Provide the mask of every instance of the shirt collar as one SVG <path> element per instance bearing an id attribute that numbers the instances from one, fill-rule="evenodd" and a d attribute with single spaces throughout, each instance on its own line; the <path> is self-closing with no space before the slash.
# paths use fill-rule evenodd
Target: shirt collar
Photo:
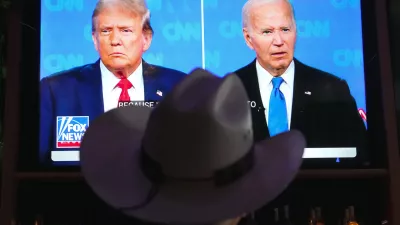
<path id="1" fill-rule="evenodd" d="M 286 70 L 280 77 L 282 77 L 284 81 L 289 87 L 293 88 L 294 84 L 294 74 L 295 68 L 294 61 L 292 60 L 289 66 Z M 266 81 L 267 81 L 269 85 L 274 77 L 266 70 L 262 67 L 258 60 L 256 60 L 256 68 L 258 76 L 263 76 Z"/>
<path id="2" fill-rule="evenodd" d="M 103 90 L 111 92 L 116 86 L 120 80 L 120 79 L 115 76 L 103 63 L 100 59 L 100 66 L 102 81 Z M 134 87 L 138 82 L 138 81 L 142 80 L 143 69 L 142 66 L 142 61 L 139 66 L 137 68 L 127 79 L 131 82 Z"/>

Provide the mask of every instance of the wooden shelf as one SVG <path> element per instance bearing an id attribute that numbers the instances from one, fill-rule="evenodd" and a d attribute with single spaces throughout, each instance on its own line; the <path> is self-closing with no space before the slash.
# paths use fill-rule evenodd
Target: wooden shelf
<path id="1" fill-rule="evenodd" d="M 322 170 L 304 170 L 300 171 L 298 175 L 298 179 L 361 179 L 380 178 L 384 178 L 388 175 L 388 171 L 385 169 L 332 169 L 328 170 L 324 169 Z"/>
<path id="2" fill-rule="evenodd" d="M 16 179 L 21 180 L 78 180 L 83 179 L 83 178 L 80 172 L 18 172 L 16 176 Z"/>
<path id="3" fill-rule="evenodd" d="M 379 178 L 383 178 L 387 176 L 387 170 L 383 169 L 340 169 L 335 170 L 304 170 L 300 171 L 298 175 L 298 179 L 358 179 Z M 16 178 L 19 180 L 74 180 L 79 180 L 83 179 L 83 178 L 80 172 L 18 172 Z"/>

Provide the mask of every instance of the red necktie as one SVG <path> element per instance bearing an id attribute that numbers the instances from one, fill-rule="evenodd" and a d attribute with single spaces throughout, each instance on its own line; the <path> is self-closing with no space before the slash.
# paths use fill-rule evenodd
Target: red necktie
<path id="1" fill-rule="evenodd" d="M 119 99 L 119 102 L 126 102 L 130 101 L 130 97 L 128 93 L 128 89 L 129 89 L 134 86 L 132 84 L 128 79 L 124 78 L 121 78 L 118 84 L 116 85 L 122 89 Z"/>

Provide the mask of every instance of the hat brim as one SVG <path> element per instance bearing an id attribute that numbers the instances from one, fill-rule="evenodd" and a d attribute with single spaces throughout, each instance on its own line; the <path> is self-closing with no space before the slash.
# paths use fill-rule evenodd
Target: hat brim
<path id="1" fill-rule="evenodd" d="M 212 182 L 193 182 L 171 181 L 162 185 L 148 204 L 139 209 L 123 210 L 125 214 L 141 219 L 154 222 L 183 223 L 208 223 L 236 217 L 242 214 L 256 210 L 278 196 L 290 183 L 296 175 L 301 165 L 305 142 L 301 133 L 297 131 L 291 131 L 276 136 L 270 139 L 256 143 L 254 151 L 255 157 L 255 165 L 246 175 L 226 187 L 215 187 Z M 133 207 L 144 203 L 153 189 L 153 185 L 142 172 L 140 165 L 140 156 L 141 142 L 151 110 L 150 108 L 124 107 L 109 111 L 101 116 L 91 126 L 85 134 L 81 147 L 81 170 L 87 182 L 96 194 L 108 204 L 116 209 Z"/>

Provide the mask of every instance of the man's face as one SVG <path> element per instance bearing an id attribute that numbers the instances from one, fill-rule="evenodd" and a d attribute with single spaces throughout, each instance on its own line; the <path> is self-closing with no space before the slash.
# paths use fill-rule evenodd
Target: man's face
<path id="1" fill-rule="evenodd" d="M 152 35 L 149 33 L 143 31 L 142 26 L 142 19 L 140 16 L 134 15 L 118 7 L 114 7 L 112 8 L 106 9 L 99 14 L 96 20 L 95 26 L 96 30 L 92 35 L 95 47 L 99 54 L 101 59 L 105 66 L 114 72 L 121 72 L 126 76 L 133 72 L 139 65 L 141 61 L 142 55 L 150 46 Z"/>
<path id="2" fill-rule="evenodd" d="M 284 73 L 291 62 L 293 58 L 296 39 L 296 29 L 292 15 L 291 10 L 289 5 L 283 1 L 277 1 L 279 2 L 265 4 L 260 7 L 254 7 L 250 10 L 250 14 L 248 28 L 244 28 L 243 32 L 247 45 L 256 52 L 257 58 L 261 65 L 274 76 L 278 76 Z"/>

